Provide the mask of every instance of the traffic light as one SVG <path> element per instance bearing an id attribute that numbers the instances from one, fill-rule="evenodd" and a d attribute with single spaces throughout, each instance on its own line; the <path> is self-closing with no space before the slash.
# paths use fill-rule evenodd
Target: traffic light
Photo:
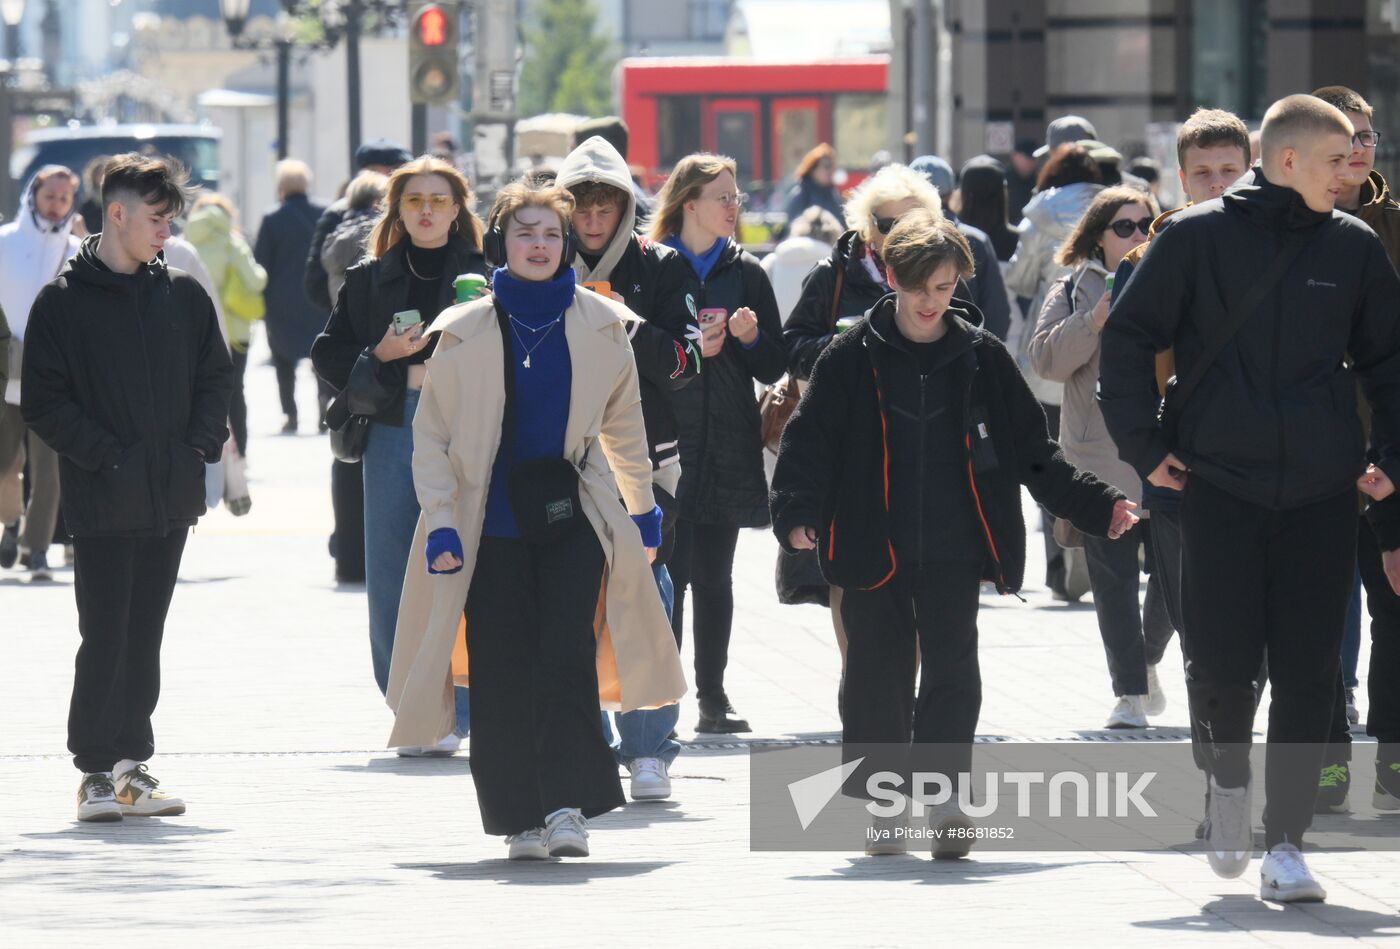
<path id="1" fill-rule="evenodd" d="M 456 102 L 458 95 L 457 7 L 455 3 L 426 3 L 418 6 L 412 17 L 409 64 L 410 96 L 413 104 L 450 104 Z"/>

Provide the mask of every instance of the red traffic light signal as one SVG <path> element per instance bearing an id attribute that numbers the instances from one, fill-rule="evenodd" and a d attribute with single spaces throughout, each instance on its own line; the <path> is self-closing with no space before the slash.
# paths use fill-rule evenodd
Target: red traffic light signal
<path id="1" fill-rule="evenodd" d="M 425 47 L 441 47 L 448 43 L 449 26 L 447 17 L 443 10 L 438 5 L 429 5 L 422 8 L 415 19 L 415 29 L 419 43 Z"/>

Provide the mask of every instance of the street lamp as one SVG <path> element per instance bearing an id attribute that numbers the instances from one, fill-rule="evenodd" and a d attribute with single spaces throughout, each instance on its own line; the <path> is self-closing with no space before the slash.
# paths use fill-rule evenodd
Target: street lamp
<path id="1" fill-rule="evenodd" d="M 219 5 L 221 14 L 230 35 L 236 42 L 242 34 L 250 9 L 250 0 L 220 0 Z"/>
<path id="2" fill-rule="evenodd" d="M 24 17 L 26 0 L 0 0 L 0 18 L 5 23 L 6 43 L 6 56 L 12 63 L 19 59 L 20 52 L 20 38 L 19 29 Z"/>

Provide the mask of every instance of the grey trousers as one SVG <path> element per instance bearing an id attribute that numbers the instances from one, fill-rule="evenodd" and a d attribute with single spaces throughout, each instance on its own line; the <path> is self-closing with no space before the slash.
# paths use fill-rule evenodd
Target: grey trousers
<path id="1" fill-rule="evenodd" d="M 5 403 L 0 408 L 0 524 L 12 524 L 23 514 L 23 528 L 20 539 L 21 545 L 31 550 L 46 551 L 52 540 L 58 517 L 60 496 L 58 455 L 39 438 L 26 431 L 18 406 Z M 30 494 L 28 505 L 24 505 L 20 478 L 27 457 Z"/>

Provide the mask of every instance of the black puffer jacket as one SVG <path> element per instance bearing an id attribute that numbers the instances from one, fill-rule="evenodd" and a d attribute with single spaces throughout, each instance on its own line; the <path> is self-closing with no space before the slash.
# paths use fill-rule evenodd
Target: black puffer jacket
<path id="1" fill-rule="evenodd" d="M 1107 427 L 1123 458 L 1146 478 L 1171 450 L 1199 476 L 1236 497 L 1272 509 L 1292 509 L 1351 490 L 1365 465 L 1365 446 L 1355 393 L 1357 376 L 1374 411 L 1371 439 L 1390 478 L 1400 478 L 1400 280 L 1375 233 L 1357 218 L 1339 211 L 1322 214 L 1310 210 L 1295 191 L 1272 184 L 1257 170 L 1221 198 L 1184 209 L 1164 222 L 1115 303 L 1103 332 L 1099 396 Z M 1156 422 L 1158 400 L 1154 374 L 1154 354 L 1174 347 L 1178 375 L 1189 375 L 1211 335 L 1269 266 L 1281 242 L 1296 232 L 1308 235 L 1304 250 L 1222 352 L 1178 415 L 1178 443 L 1168 445 Z"/>
<path id="2" fill-rule="evenodd" d="M 746 305 L 758 316 L 759 338 L 751 349 L 745 349 L 733 336 L 727 337 L 720 354 L 703 360 L 698 380 L 672 393 L 680 430 L 682 475 L 679 488 L 680 516 L 693 522 L 758 527 L 768 525 L 767 487 L 762 458 L 761 429 L 754 382 L 773 383 L 783 376 L 787 361 L 778 308 L 772 287 L 758 260 L 730 240 L 712 271 L 700 286 L 697 310 L 723 307 L 729 314 Z"/>
<path id="3" fill-rule="evenodd" d="M 403 261 L 407 240 L 401 240 L 380 258 L 368 257 L 346 271 L 346 279 L 325 328 L 312 344 L 311 357 L 317 375 L 338 392 L 351 385 L 353 375 L 356 385 L 366 382 L 395 391 L 396 395 L 383 410 L 373 417 L 376 423 L 402 425 L 404 393 L 407 386 L 407 368 L 403 359 L 383 364 L 369 354 L 387 332 L 394 313 L 407 308 L 411 279 Z M 487 274 L 486 263 L 480 251 L 455 235 L 449 238 L 447 260 L 439 292 L 439 312 L 455 303 L 454 277 L 463 273 Z M 327 423 L 335 429 L 345 420 L 328 417 Z"/>
<path id="4" fill-rule="evenodd" d="M 23 363 L 22 414 L 28 428 L 59 454 L 63 520 L 72 536 L 164 536 L 174 529 L 191 526 L 205 511 L 205 462 L 218 458 L 228 434 L 225 424 L 234 383 L 233 371 L 211 300 L 192 276 L 166 267 L 162 256 L 131 275 L 113 273 L 97 258 L 95 234 L 38 294 L 26 331 Z"/>
<path id="5" fill-rule="evenodd" d="M 830 257 L 815 266 L 804 281 L 800 298 L 783 329 L 783 336 L 789 351 L 789 371 L 801 378 L 808 378 L 818 357 L 834 336 L 835 319 L 850 316 L 862 316 L 890 291 L 889 286 L 874 280 L 862 261 L 866 253 L 866 246 L 857 231 L 847 231 L 837 242 Z M 833 320 L 832 311 L 833 295 L 838 274 L 843 274 L 840 299 Z"/>
<path id="6" fill-rule="evenodd" d="M 818 360 L 806 392 L 783 434 L 771 496 L 773 529 L 786 550 L 793 527 L 816 526 L 822 573 L 835 587 L 877 589 L 911 565 L 899 562 L 896 521 L 918 520 L 918 510 L 890 510 L 891 482 L 913 483 L 906 472 L 891 472 L 890 426 L 915 424 L 895 417 L 890 405 L 918 404 L 919 371 L 913 359 L 891 340 L 895 298 L 890 294 L 873 309 L 870 318 L 835 339 Z M 1048 433 L 1044 414 L 1003 344 L 990 333 L 964 320 L 962 309 L 948 311 L 949 333 L 961 334 L 958 358 L 939 371 L 953 372 L 959 399 L 950 408 L 960 420 L 965 456 L 965 492 L 957 497 L 925 497 L 924 520 L 939 517 L 940 506 L 954 503 L 970 507 L 985 540 L 983 576 L 1004 593 L 1016 593 L 1023 583 L 1026 539 L 1019 486 L 1026 485 L 1037 501 L 1092 535 L 1106 536 L 1120 492 L 1070 465 Z"/>

